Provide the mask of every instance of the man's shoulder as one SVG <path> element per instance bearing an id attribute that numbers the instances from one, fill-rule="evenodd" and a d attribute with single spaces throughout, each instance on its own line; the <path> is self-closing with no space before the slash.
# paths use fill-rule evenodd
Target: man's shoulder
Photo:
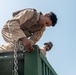
<path id="1" fill-rule="evenodd" d="M 13 12 L 13 16 L 14 16 L 23 11 L 33 12 L 36 11 L 37 13 L 37 10 L 33 8 L 26 8 L 24 9 L 23 9 Z"/>
<path id="2" fill-rule="evenodd" d="M 33 10 L 38 11 L 34 8 L 26 8 L 24 9 L 22 10 Z"/>

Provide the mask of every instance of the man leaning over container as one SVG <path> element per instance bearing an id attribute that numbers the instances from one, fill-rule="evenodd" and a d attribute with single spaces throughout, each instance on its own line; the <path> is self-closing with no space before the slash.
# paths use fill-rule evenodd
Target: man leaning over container
<path id="1" fill-rule="evenodd" d="M 7 52 L 12 51 L 14 50 L 15 42 L 18 42 L 20 40 L 28 52 L 30 52 L 34 50 L 32 46 L 33 45 L 38 41 L 39 41 L 39 40 L 43 34 L 44 30 L 45 32 L 46 27 L 54 26 L 53 27 L 56 25 L 57 21 L 57 17 L 55 13 L 51 12 L 48 13 L 44 15 L 40 12 L 37 12 L 37 10 L 32 8 L 26 8 L 28 9 L 23 9 L 13 13 L 13 18 L 7 21 L 4 25 L 2 29 L 2 35 L 4 39 L 6 42 L 7 43 L 1 46 L 0 47 L 0 53 L 3 52 Z"/>

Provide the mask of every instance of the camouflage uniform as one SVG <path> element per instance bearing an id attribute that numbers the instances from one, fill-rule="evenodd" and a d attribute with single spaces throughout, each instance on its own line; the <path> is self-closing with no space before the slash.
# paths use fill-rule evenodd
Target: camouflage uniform
<path id="1" fill-rule="evenodd" d="M 12 19 L 7 21 L 3 27 L 2 31 L 2 35 L 4 39 L 7 43 L 1 46 L 0 48 L 0 52 L 2 52 L 13 51 L 14 47 L 14 41 L 18 41 L 20 38 L 25 37 L 29 38 L 30 41 L 33 46 L 39 39 L 40 39 L 42 35 L 45 30 L 45 27 L 41 27 L 39 24 L 39 19 L 41 14 L 42 16 L 42 14 L 37 12 L 35 9 L 29 9 L 31 8 L 27 9 L 24 9 L 13 13 L 13 18 Z"/>

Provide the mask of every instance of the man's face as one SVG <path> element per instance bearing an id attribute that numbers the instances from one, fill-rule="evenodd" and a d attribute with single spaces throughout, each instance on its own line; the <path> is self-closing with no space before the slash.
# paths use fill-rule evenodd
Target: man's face
<path id="1" fill-rule="evenodd" d="M 45 46 L 46 51 L 49 51 L 50 49 L 49 45 L 47 43 Z"/>
<path id="2" fill-rule="evenodd" d="M 47 27 L 52 26 L 52 22 L 49 17 L 50 16 L 46 16 L 44 15 L 41 19 L 41 23 L 42 25 Z"/>

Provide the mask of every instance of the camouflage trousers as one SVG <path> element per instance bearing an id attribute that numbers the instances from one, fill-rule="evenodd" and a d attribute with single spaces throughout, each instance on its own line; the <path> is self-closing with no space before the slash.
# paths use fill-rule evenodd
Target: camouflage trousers
<path id="1" fill-rule="evenodd" d="M 0 53 L 9 52 L 10 52 L 14 51 L 15 45 L 16 44 L 11 43 L 7 43 L 1 46 L 0 47 Z M 26 51 L 26 50 L 22 42 L 22 41 L 19 40 L 16 45 L 18 51 Z"/>

